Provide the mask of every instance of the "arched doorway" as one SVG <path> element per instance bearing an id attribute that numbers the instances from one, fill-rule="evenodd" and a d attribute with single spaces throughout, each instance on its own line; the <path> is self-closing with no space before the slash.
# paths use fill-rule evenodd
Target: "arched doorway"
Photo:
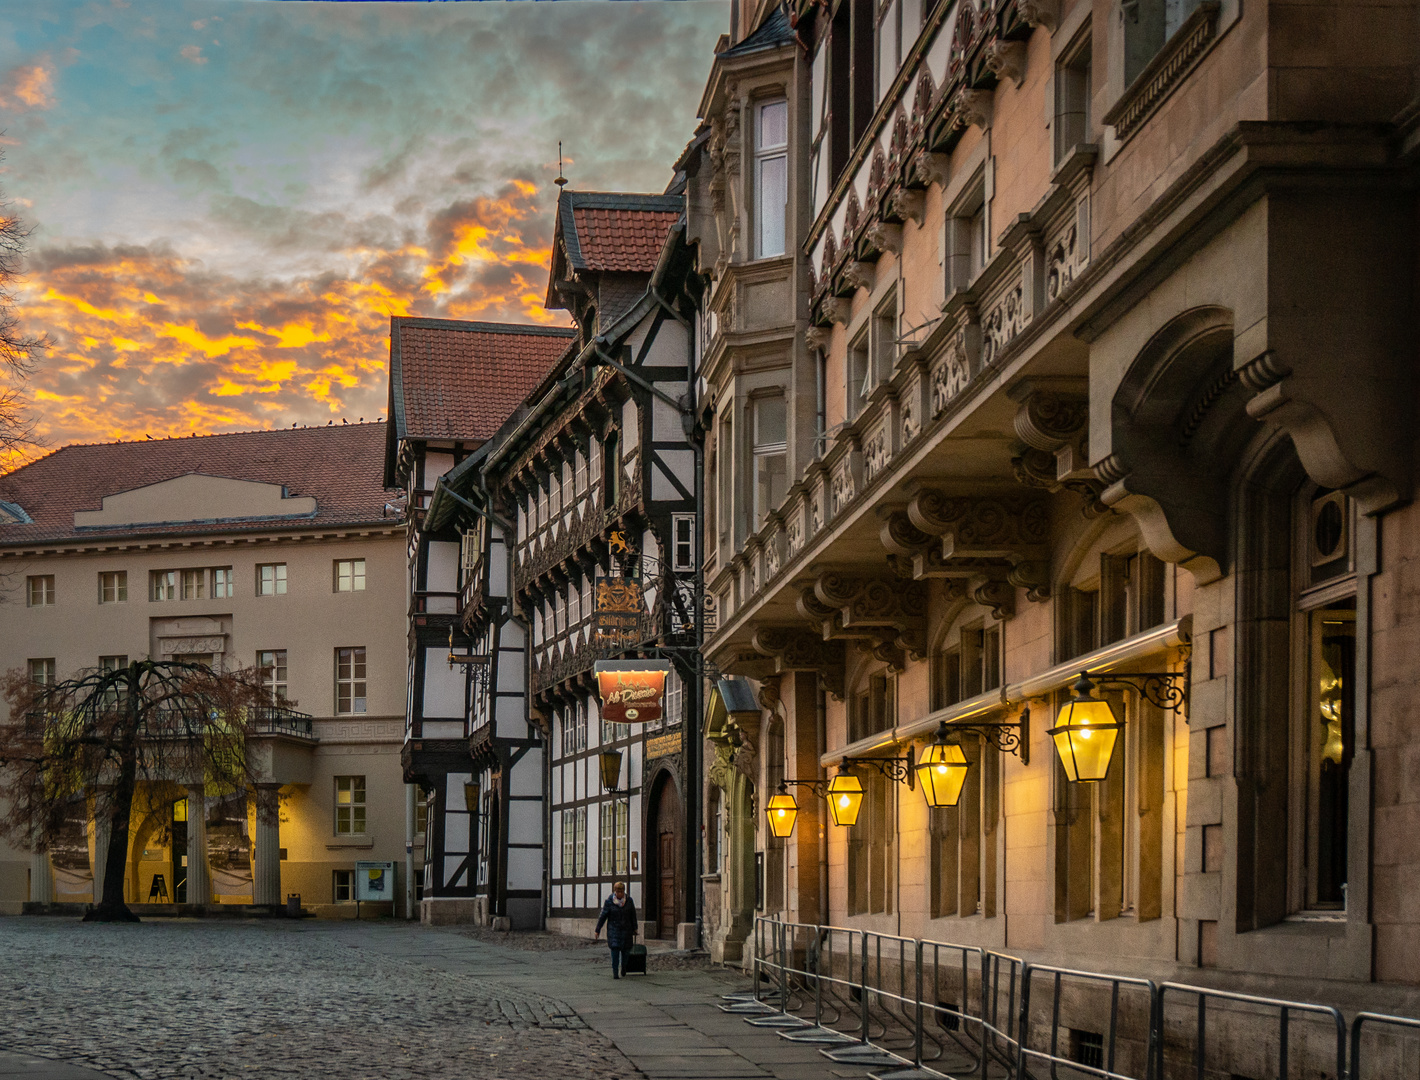
<path id="1" fill-rule="evenodd" d="M 680 797 L 669 774 L 663 772 L 657 780 L 651 805 L 652 809 L 647 828 L 648 872 L 646 883 L 647 914 L 655 916 L 657 938 L 674 939 L 678 922 L 682 921 L 683 810 Z"/>

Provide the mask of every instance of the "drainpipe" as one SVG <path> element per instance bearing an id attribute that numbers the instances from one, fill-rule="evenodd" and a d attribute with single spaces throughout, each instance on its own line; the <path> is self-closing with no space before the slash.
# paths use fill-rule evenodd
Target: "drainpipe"
<path id="1" fill-rule="evenodd" d="M 821 872 L 820 873 L 819 897 L 820 925 L 833 926 L 829 911 L 829 896 L 828 828 L 822 810 L 819 815 L 820 821 L 820 835 L 819 839 Z M 821 675 L 816 680 L 816 733 L 817 747 L 820 761 L 826 750 L 826 696 Z M 819 769 L 826 774 L 826 770 L 820 764 Z"/>

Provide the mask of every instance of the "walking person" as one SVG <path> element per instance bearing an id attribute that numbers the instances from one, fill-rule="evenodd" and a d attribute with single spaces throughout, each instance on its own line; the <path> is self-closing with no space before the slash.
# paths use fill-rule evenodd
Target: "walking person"
<path id="1" fill-rule="evenodd" d="M 613 884 L 612 894 L 604 901 L 594 933 L 594 940 L 598 939 L 605 924 L 607 932 L 607 941 L 611 954 L 613 978 L 620 978 L 626 964 L 627 956 L 637 932 L 637 913 L 634 903 L 627 894 L 625 882 L 618 881 Z"/>

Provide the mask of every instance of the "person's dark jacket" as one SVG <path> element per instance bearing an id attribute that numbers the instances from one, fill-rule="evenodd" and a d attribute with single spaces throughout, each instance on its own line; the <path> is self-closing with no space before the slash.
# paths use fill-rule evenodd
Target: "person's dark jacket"
<path id="1" fill-rule="evenodd" d="M 607 934 L 608 947 L 619 949 L 630 949 L 637 932 L 637 914 L 634 902 L 628 894 L 623 905 L 617 905 L 614 895 L 608 896 L 602 907 L 595 931 L 599 934 L 605 924 Z"/>

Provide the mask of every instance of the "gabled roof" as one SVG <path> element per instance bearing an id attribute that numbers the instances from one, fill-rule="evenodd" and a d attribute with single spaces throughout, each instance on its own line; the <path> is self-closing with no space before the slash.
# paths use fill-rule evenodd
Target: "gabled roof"
<path id="1" fill-rule="evenodd" d="M 780 5 L 773 8 L 756 29 L 739 43 L 719 54 L 720 58 L 734 57 L 762 50 L 777 48 L 795 41 L 794 31 L 790 25 L 788 13 L 784 7 Z"/>
<path id="2" fill-rule="evenodd" d="M 110 536 L 245 532 L 360 524 L 392 524 L 383 509 L 391 497 L 382 484 L 381 463 L 386 424 L 368 423 L 64 447 L 0 477 L 0 501 L 22 509 L 31 522 L 19 523 L 8 515 L 0 518 L 0 547 Z M 200 521 L 169 520 L 130 525 L 75 527 L 75 513 L 104 510 L 104 498 L 193 475 L 283 486 L 300 512 L 257 518 L 216 518 Z"/>
<path id="3" fill-rule="evenodd" d="M 577 334 L 574 328 L 429 319 L 397 316 L 391 318 L 390 339 L 389 410 L 390 422 L 386 460 L 386 483 L 396 487 L 394 468 L 400 441 L 408 439 L 475 441 L 490 437 L 565 351 Z"/>
<path id="4" fill-rule="evenodd" d="M 680 195 L 570 191 L 564 188 L 559 196 L 554 238 L 554 253 L 549 282 L 547 307 L 562 306 L 554 291 L 558 280 L 572 272 L 652 274 L 670 228 L 683 210 L 684 200 Z"/>

